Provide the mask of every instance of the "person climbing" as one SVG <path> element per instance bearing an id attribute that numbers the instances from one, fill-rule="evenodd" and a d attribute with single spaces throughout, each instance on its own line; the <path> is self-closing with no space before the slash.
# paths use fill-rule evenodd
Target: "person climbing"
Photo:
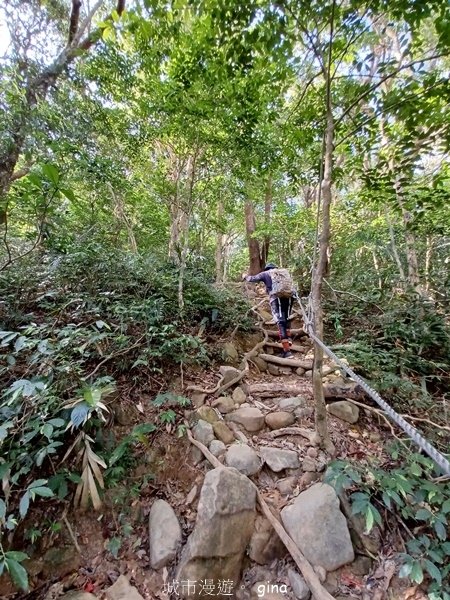
<path id="1" fill-rule="evenodd" d="M 290 327 L 291 327 L 291 316 L 294 299 L 295 287 L 291 276 L 286 269 L 279 269 L 274 263 L 268 263 L 262 272 L 253 276 L 243 274 L 243 280 L 251 283 L 264 282 L 269 299 L 272 314 L 275 321 L 277 323 L 280 339 L 283 349 L 282 358 L 293 358 L 293 354 L 290 350 L 292 343 Z"/>

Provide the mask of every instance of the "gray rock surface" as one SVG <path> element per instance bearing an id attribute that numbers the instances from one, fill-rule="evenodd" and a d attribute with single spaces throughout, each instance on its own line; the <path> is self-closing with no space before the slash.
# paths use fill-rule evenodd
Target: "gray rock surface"
<path id="1" fill-rule="evenodd" d="M 192 428 L 193 438 L 207 446 L 214 438 L 214 431 L 212 425 L 204 420 L 200 419 L 197 424 Z"/>
<path id="2" fill-rule="evenodd" d="M 240 444 L 236 443 L 231 445 L 227 450 L 225 459 L 227 466 L 235 468 L 243 474 L 248 476 L 256 474 L 261 468 L 262 464 L 256 452 L 249 446 L 245 444 Z"/>
<path id="3" fill-rule="evenodd" d="M 193 581 L 212 580 L 216 588 L 219 581 L 230 580 L 237 585 L 240 579 L 244 553 L 253 532 L 255 515 L 256 489 L 249 479 L 233 468 L 220 467 L 207 472 L 201 492 L 199 501 L 196 524 L 183 550 L 181 559 L 174 577 L 176 581 L 188 580 Z M 190 600 L 203 599 L 202 590 L 197 586 L 195 592 L 187 596 Z"/>
<path id="4" fill-rule="evenodd" d="M 212 440 L 210 443 L 209 448 L 210 452 L 215 456 L 218 457 L 222 455 L 226 452 L 226 447 L 225 443 L 220 440 Z"/>
<path id="5" fill-rule="evenodd" d="M 299 495 L 291 505 L 285 507 L 281 512 L 281 519 L 287 531 L 308 560 L 314 565 L 318 565 L 328 571 L 332 571 L 354 560 L 354 553 L 346 520 L 339 508 L 339 500 L 333 488 L 327 484 L 317 483 Z"/>
<path id="6" fill-rule="evenodd" d="M 328 405 L 328 410 L 330 413 L 338 418 L 351 424 L 353 424 L 357 422 L 359 418 L 359 407 L 345 400 L 342 400 Z"/>
<path id="7" fill-rule="evenodd" d="M 292 569 L 288 569 L 288 578 L 294 594 L 297 600 L 309 600 L 311 593 L 305 581 L 301 575 L 296 571 Z"/>
<path id="8" fill-rule="evenodd" d="M 175 557 L 182 538 L 182 531 L 176 515 L 171 506 L 165 500 L 159 499 L 152 504 L 149 515 L 149 532 L 150 554 L 150 563 L 152 568 L 157 570 L 170 563 Z"/>
<path id="9" fill-rule="evenodd" d="M 275 472 L 279 472 L 285 469 L 297 469 L 300 465 L 297 453 L 295 451 L 269 447 L 260 448 L 261 459 Z"/>
<path id="10" fill-rule="evenodd" d="M 275 411 L 265 416 L 265 421 L 271 430 L 279 429 L 290 426 L 295 422 L 295 418 L 292 413 L 283 411 Z"/>
<path id="11" fill-rule="evenodd" d="M 264 416 L 260 410 L 260 409 L 252 407 L 240 407 L 240 408 L 226 415 L 225 419 L 232 421 L 241 425 L 249 432 L 256 432 L 260 430 L 264 427 Z"/>

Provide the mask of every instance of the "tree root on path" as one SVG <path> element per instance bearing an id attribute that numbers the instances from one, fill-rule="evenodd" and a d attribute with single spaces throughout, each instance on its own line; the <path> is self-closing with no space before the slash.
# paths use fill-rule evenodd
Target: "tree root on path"
<path id="1" fill-rule="evenodd" d="M 254 483 L 256 490 L 257 498 L 263 513 L 269 521 L 272 526 L 287 549 L 301 572 L 310 590 L 317 600 L 336 600 L 322 585 L 308 560 L 304 556 L 286 531 L 283 526 L 272 513 L 269 507 Z M 193 438 L 189 428 L 186 423 L 188 440 L 200 450 L 210 463 L 216 468 L 225 468 L 223 464 L 209 451 L 207 447 Z"/>
<path id="2" fill-rule="evenodd" d="M 290 435 L 299 435 L 303 437 L 309 441 L 313 445 L 317 445 L 317 436 L 316 432 L 298 427 L 287 427 L 280 429 L 276 430 L 263 434 L 262 438 L 274 439 L 278 437 Z"/>

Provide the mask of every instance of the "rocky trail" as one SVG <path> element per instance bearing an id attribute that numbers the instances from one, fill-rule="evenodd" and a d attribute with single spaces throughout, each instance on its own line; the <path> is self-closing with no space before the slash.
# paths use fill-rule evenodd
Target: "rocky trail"
<path id="1" fill-rule="evenodd" d="M 33 594 L 34 598 L 74 600 L 126 600 L 212 597 L 245 600 L 300 600 L 422 598 L 412 592 L 408 597 L 391 590 L 403 588 L 394 576 L 395 564 L 389 538 L 381 540 L 374 529 L 370 537 L 364 534 L 364 522 L 352 515 L 347 498 L 322 480 L 331 457 L 319 448 L 315 432 L 312 386 L 312 346 L 298 319 L 294 322 L 294 359 L 279 359 L 279 345 L 274 340 L 276 331 L 263 299 L 256 297 L 253 310 L 262 332 L 239 345 L 230 339 L 225 345 L 229 361 L 239 366 L 222 365 L 213 383 L 202 373 L 194 379 L 185 374 L 184 391 L 193 404 L 184 414 L 187 436 L 176 440 L 173 435 L 150 450 L 149 462 L 154 461 L 156 452 L 165 457 L 152 485 L 137 499 L 129 499 L 133 532 L 116 562 L 104 548 L 101 519 L 95 514 L 72 524 L 81 554 L 69 551 L 63 579 Z M 359 390 L 329 361 L 324 364 L 325 395 L 329 398 L 330 431 L 337 458 L 363 459 L 368 455 L 383 456 L 382 435 L 369 407 L 364 408 Z M 142 477 L 149 465 L 143 464 L 134 475 Z M 53 558 L 59 568 L 64 553 Z"/>

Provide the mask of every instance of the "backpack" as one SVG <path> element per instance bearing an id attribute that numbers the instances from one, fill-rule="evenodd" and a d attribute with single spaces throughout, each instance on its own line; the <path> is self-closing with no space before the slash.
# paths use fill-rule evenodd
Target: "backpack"
<path id="1" fill-rule="evenodd" d="M 291 276 L 287 269 L 271 269 L 270 274 L 272 281 L 272 287 L 271 296 L 279 298 L 291 298 L 295 291 L 295 286 Z"/>

